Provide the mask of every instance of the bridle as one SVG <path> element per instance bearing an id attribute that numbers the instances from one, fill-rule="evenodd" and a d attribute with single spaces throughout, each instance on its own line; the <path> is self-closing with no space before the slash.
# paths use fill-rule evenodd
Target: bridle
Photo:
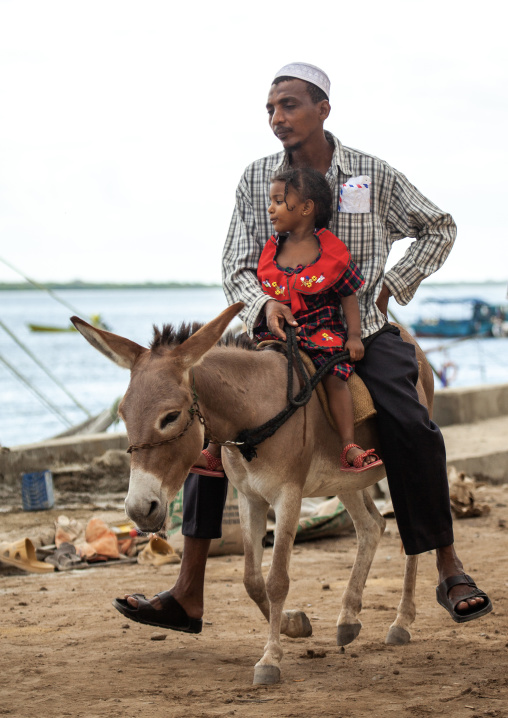
<path id="1" fill-rule="evenodd" d="M 156 447 L 170 443 L 179 439 L 187 433 L 193 423 L 195 417 L 197 416 L 199 421 L 204 428 L 205 432 L 205 438 L 215 444 L 223 446 L 236 445 L 241 445 L 245 442 L 241 441 L 226 440 L 223 443 L 215 438 L 207 425 L 198 403 L 199 398 L 196 389 L 194 372 L 192 371 L 193 380 L 192 387 L 192 392 L 193 400 L 191 405 L 188 410 L 190 417 L 184 429 L 178 434 L 170 438 L 155 442 L 149 442 L 138 444 L 131 444 L 126 451 L 130 454 L 136 451 Z"/>

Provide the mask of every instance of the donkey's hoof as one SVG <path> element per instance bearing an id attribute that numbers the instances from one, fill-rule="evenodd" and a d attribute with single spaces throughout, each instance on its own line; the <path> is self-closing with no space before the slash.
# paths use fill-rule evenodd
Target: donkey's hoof
<path id="1" fill-rule="evenodd" d="M 411 634 L 405 629 L 399 626 L 391 626 L 386 637 L 385 643 L 389 645 L 405 645 L 409 643 L 411 639 Z"/>
<path id="2" fill-rule="evenodd" d="M 362 627 L 361 622 L 356 624 L 339 624 L 337 628 L 337 643 L 339 646 L 343 646 L 347 645 L 355 640 L 359 634 Z"/>
<path id="3" fill-rule="evenodd" d="M 278 683 L 280 680 L 280 670 L 277 666 L 269 665 L 261 665 L 255 667 L 254 672 L 254 676 L 253 685 L 272 685 Z"/>
<path id="4" fill-rule="evenodd" d="M 312 626 L 310 621 L 304 612 L 295 610 L 284 611 L 283 622 L 281 628 L 281 632 L 288 637 L 295 638 L 308 637 L 312 635 Z M 287 620 L 287 625 L 284 625 L 284 615 Z"/>

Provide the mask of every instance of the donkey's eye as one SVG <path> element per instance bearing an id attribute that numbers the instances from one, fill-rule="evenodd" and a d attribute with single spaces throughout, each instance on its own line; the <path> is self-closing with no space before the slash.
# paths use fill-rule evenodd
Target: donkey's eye
<path id="1" fill-rule="evenodd" d="M 162 430 L 168 425 L 175 422 L 178 418 L 180 416 L 181 412 L 170 412 L 161 420 L 160 425 L 160 429 Z"/>

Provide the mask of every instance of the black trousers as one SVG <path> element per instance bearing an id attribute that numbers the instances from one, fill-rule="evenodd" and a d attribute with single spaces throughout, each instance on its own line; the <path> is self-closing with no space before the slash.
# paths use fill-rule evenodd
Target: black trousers
<path id="1" fill-rule="evenodd" d="M 191 473 L 187 478 L 184 484 L 182 534 L 189 537 L 211 539 L 222 537 L 222 520 L 228 485 L 228 478 L 207 477 Z"/>
<path id="2" fill-rule="evenodd" d="M 364 358 L 356 364 L 356 370 L 370 391 L 377 413 L 377 424 L 381 447 L 382 458 L 385 464 L 392 501 L 401 538 L 406 554 L 415 554 L 453 544 L 453 533 L 446 465 L 446 456 L 443 437 L 437 425 L 431 421 L 427 411 L 419 402 L 416 387 L 418 368 L 414 346 L 402 340 L 397 331 L 380 333 L 367 348 Z"/>
<path id="3" fill-rule="evenodd" d="M 382 457 L 386 467 L 388 481 L 397 523 L 406 554 L 416 554 L 453 544 L 453 532 L 449 496 L 444 441 L 439 428 L 429 418 L 428 412 L 419 402 L 416 387 L 418 368 L 414 347 L 401 339 L 398 332 L 386 332 L 378 334 L 367 348 L 364 358 L 356 364 L 356 370 L 370 391 L 376 410 Z M 228 479 L 212 479 L 191 474 L 186 481 L 184 491 L 183 535 L 201 538 L 214 538 L 222 536 L 220 528 Z"/>

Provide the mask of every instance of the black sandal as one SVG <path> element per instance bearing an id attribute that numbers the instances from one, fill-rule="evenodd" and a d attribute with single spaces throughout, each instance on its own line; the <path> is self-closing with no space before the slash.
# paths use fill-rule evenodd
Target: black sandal
<path id="1" fill-rule="evenodd" d="M 463 574 L 452 576 L 442 581 L 436 588 L 436 594 L 438 603 L 447 610 L 454 621 L 459 623 L 466 622 L 473 620 L 487 614 L 492 611 L 492 604 L 487 594 L 478 588 L 473 580 L 469 575 Z M 468 612 L 460 613 L 456 610 L 456 606 L 462 601 L 466 601 L 471 598 L 483 598 L 485 603 L 474 606 L 470 606 Z M 453 602 L 448 595 L 450 589 L 457 585 L 467 585 L 471 591 Z"/>
<path id="2" fill-rule="evenodd" d="M 143 594 L 132 594 L 132 597 L 137 599 L 138 603 L 137 609 L 130 605 L 127 600 L 118 598 L 113 600 L 112 605 L 122 614 L 133 621 L 152 626 L 195 634 L 202 632 L 202 619 L 191 618 L 168 590 L 157 595 L 162 604 L 162 609 L 158 610 L 152 606 Z"/>

